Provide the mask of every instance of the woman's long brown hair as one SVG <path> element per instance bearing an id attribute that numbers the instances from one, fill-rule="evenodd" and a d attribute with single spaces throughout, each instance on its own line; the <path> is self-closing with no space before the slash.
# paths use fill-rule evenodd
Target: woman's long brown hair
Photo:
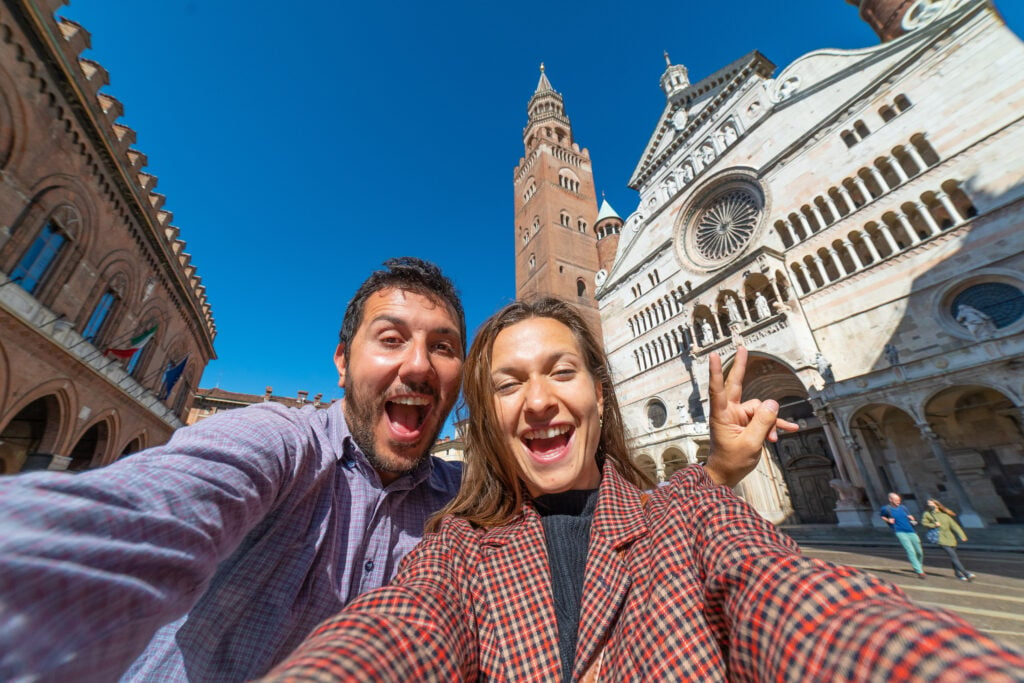
<path id="1" fill-rule="evenodd" d="M 463 393 L 468 415 L 466 434 L 466 458 L 460 490 L 454 499 L 427 522 L 427 531 L 436 531 L 443 516 L 452 515 L 464 518 L 479 526 L 492 527 L 505 524 L 519 514 L 529 494 L 519 475 L 513 454 L 509 450 L 495 409 L 491 359 L 494 342 L 501 330 L 531 318 L 550 318 L 565 325 L 573 334 L 582 352 L 587 369 L 602 389 L 604 400 L 601 431 L 596 456 L 600 469 L 608 458 L 613 460 L 617 471 L 626 479 L 643 490 L 654 485 L 629 457 L 623 422 L 611 380 L 608 362 L 602 345 L 573 306 L 558 299 L 544 297 L 529 301 L 518 301 L 507 305 L 482 324 L 469 351 L 464 368 Z"/>

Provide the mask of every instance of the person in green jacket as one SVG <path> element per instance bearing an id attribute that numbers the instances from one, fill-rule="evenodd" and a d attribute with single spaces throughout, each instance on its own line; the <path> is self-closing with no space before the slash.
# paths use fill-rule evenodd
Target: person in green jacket
<path id="1" fill-rule="evenodd" d="M 927 504 L 928 509 L 923 515 L 921 521 L 923 526 L 938 530 L 938 544 L 948 555 L 958 579 L 962 581 L 971 581 L 975 575 L 964 568 L 956 552 L 957 538 L 966 543 L 968 537 L 955 519 L 955 513 L 935 499 L 928 499 Z"/>

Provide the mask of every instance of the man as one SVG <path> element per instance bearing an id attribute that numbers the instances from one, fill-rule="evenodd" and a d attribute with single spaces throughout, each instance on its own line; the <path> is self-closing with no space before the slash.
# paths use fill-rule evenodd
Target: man
<path id="1" fill-rule="evenodd" d="M 432 264 L 413 258 L 391 259 L 365 281 L 347 307 L 335 358 L 345 398 L 326 410 L 290 409 L 271 403 L 226 412 L 179 431 L 164 445 L 81 475 L 47 472 L 0 479 L 0 679 L 113 680 L 130 666 L 126 680 L 246 680 L 263 673 L 292 650 L 314 626 L 361 593 L 389 582 L 400 560 L 421 537 L 425 520 L 455 495 L 462 467 L 427 456 L 458 394 L 466 337 L 463 309 L 453 284 Z"/>
<path id="2" fill-rule="evenodd" d="M 914 527 L 918 522 L 901 503 L 901 496 L 891 491 L 888 495 L 889 504 L 881 508 L 880 515 L 883 520 L 887 522 L 906 552 L 913 569 L 920 579 L 925 579 L 926 575 L 923 569 L 923 548 L 919 537 Z"/>
<path id="3" fill-rule="evenodd" d="M 458 394 L 466 337 L 463 309 L 454 287 L 435 265 L 413 258 L 390 259 L 361 286 L 346 309 L 335 360 L 345 398 L 327 410 L 289 409 L 270 403 L 222 413 L 177 432 L 168 443 L 97 470 L 76 475 L 47 472 L 0 478 L 0 680 L 110 681 L 123 674 L 128 681 L 243 681 L 265 673 L 297 646 L 313 628 L 362 593 L 388 583 L 401 560 L 421 538 L 426 519 L 455 496 L 462 467 L 427 456 Z M 716 460 L 707 465 L 714 481 L 735 483 L 735 472 L 747 464 Z"/>

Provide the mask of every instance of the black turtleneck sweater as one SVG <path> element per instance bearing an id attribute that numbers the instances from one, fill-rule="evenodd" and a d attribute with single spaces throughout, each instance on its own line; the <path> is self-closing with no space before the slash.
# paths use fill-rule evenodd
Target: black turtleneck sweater
<path id="1" fill-rule="evenodd" d="M 552 592 L 556 616 L 559 649 L 562 663 L 562 680 L 570 681 L 574 662 L 581 608 L 583 585 L 591 524 L 597 500 L 598 489 L 588 490 L 576 490 L 541 496 L 533 500 L 542 520 L 552 581 Z"/>

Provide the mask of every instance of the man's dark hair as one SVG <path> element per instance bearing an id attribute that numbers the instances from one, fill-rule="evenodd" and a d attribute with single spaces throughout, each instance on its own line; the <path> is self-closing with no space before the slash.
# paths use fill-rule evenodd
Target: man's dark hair
<path id="1" fill-rule="evenodd" d="M 427 296 L 449 307 L 457 319 L 462 345 L 462 357 L 465 357 L 467 342 L 464 312 L 459 295 L 452 281 L 443 274 L 439 267 L 432 263 L 415 257 L 396 257 L 383 262 L 384 269 L 376 270 L 364 281 L 348 304 L 339 335 L 339 343 L 344 345 L 344 355 L 347 361 L 350 351 L 350 343 L 362 321 L 366 301 L 374 293 L 387 288 L 394 288 Z"/>

